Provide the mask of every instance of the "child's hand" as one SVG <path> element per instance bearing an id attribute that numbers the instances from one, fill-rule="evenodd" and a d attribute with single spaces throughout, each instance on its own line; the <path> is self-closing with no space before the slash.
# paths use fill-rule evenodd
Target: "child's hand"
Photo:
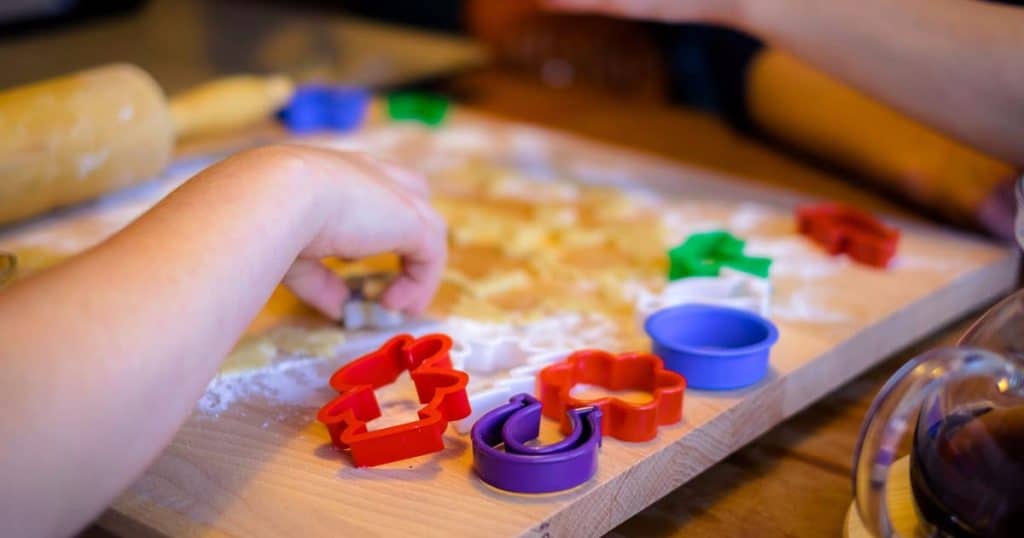
<path id="1" fill-rule="evenodd" d="M 427 203 L 425 183 L 418 176 L 362 155 L 295 146 L 274 146 L 244 152 L 201 172 L 113 237 L 60 265 L 4 288 L 0 296 L 0 359 L 6 375 L 0 376 L 0 425 L 0 445 L 6 449 L 0 462 L 0 482 L 6 487 L 0 507 L 0 536 L 72 535 L 99 512 L 150 463 L 189 414 L 220 363 L 282 278 L 299 296 L 332 318 L 339 318 L 347 292 L 341 280 L 318 262 L 325 257 L 358 258 L 391 251 L 402 257 L 402 272 L 381 300 L 387 308 L 416 311 L 426 307 L 438 284 L 446 258 L 446 237 L 443 222 Z M 71 423 L 60 428 L 38 427 L 56 415 Z M 53 399 L 51 394 L 74 394 L 75 398 Z M 130 443 L 111 443 L 110 439 L 132 439 Z"/>
<path id="2" fill-rule="evenodd" d="M 396 252 L 402 258 L 402 272 L 381 298 L 383 306 L 390 309 L 420 312 L 428 306 L 438 286 L 447 255 L 445 223 L 429 204 L 427 184 L 422 177 L 398 166 L 359 154 L 296 146 L 278 146 L 254 151 L 275 154 L 285 153 L 297 166 L 305 168 L 301 173 L 314 179 L 322 197 L 320 207 L 326 216 L 313 238 L 303 249 L 282 281 L 299 297 L 333 319 L 339 318 L 349 292 L 341 279 L 319 261 L 326 257 L 356 259 L 387 252 Z"/>

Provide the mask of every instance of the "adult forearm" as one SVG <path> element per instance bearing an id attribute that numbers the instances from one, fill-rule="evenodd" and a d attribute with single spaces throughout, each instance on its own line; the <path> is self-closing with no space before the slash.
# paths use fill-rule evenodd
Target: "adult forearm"
<path id="1" fill-rule="evenodd" d="M 817 0 L 742 0 L 742 6 L 729 12 L 724 22 L 738 26 L 798 55 L 806 61 L 906 113 L 984 151 L 1024 166 L 1024 79 L 1024 9 L 968 0 L 844 0 L 828 2 Z"/>
<path id="2" fill-rule="evenodd" d="M 0 410 L 0 439 L 4 496 L 0 503 L 0 527 L 30 535 L 69 534 L 89 516 L 104 506 L 159 453 L 189 412 L 230 347 L 325 219 L 323 195 L 310 175 L 296 170 L 303 163 L 274 149 L 223 165 L 192 180 L 117 236 L 70 262 L 10 288 L 0 296 L 0 391 L 5 397 Z"/>

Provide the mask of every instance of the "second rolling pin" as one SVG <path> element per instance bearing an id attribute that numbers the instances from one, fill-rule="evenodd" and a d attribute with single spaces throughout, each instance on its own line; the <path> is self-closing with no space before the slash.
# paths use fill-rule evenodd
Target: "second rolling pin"
<path id="1" fill-rule="evenodd" d="M 160 87 L 146 72 L 132 65 L 116 64 L 97 68 L 1 92 L 0 101 L 0 224 L 36 215 L 57 207 L 74 204 L 153 177 L 171 162 L 175 139 L 243 127 L 267 118 L 287 102 L 294 90 L 291 81 L 283 76 L 238 76 L 217 80 L 188 91 L 169 102 Z"/>

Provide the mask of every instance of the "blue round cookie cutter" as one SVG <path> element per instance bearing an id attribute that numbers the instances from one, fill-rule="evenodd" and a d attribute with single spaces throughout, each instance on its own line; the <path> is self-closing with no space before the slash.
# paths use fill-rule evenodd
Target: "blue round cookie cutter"
<path id="1" fill-rule="evenodd" d="M 313 84 L 301 86 L 296 91 L 289 104 L 280 111 L 279 117 L 289 130 L 295 133 L 306 133 L 321 130 L 330 130 L 344 132 L 355 129 L 361 125 L 366 115 L 372 96 L 367 90 L 356 87 Z"/>
<path id="2" fill-rule="evenodd" d="M 756 383 L 767 374 L 770 350 L 779 338 L 778 330 L 772 322 L 752 312 L 728 307 L 697 304 L 685 304 L 664 309 L 651 315 L 645 323 L 645 330 L 652 340 L 654 354 L 662 358 L 667 368 L 683 375 L 687 379 L 688 389 L 723 390 L 740 388 Z"/>

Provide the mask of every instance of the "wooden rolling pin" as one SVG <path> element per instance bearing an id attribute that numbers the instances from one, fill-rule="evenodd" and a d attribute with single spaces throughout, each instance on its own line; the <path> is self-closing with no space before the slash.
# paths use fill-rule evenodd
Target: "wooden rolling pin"
<path id="1" fill-rule="evenodd" d="M 170 163 L 175 141 L 181 138 L 239 128 L 267 118 L 287 102 L 294 89 L 287 76 L 238 76 L 217 80 L 188 91 L 168 102 L 160 87 L 146 72 L 135 66 L 118 64 L 96 68 L 70 75 L 0 92 L 0 224 L 36 215 L 54 208 L 77 203 L 153 177 Z"/>

